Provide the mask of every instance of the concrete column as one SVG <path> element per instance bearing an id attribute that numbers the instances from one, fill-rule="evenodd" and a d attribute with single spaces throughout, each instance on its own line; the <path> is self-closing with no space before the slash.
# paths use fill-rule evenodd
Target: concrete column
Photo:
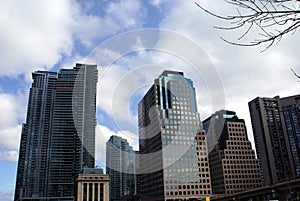
<path id="1" fill-rule="evenodd" d="M 92 200 L 94 201 L 95 199 L 95 183 L 93 181 L 92 186 Z"/>
<path id="2" fill-rule="evenodd" d="M 100 194 L 101 196 L 100 189 L 100 184 L 102 183 L 98 182 L 98 201 L 100 201 Z"/>
<path id="3" fill-rule="evenodd" d="M 83 186 L 81 182 L 78 182 L 77 193 L 77 201 L 82 201 L 83 190 Z"/>
<path id="4" fill-rule="evenodd" d="M 87 183 L 87 201 L 89 201 L 89 183 Z"/>
<path id="5" fill-rule="evenodd" d="M 108 182 L 104 182 L 103 187 L 104 201 L 109 201 L 109 187 Z"/>

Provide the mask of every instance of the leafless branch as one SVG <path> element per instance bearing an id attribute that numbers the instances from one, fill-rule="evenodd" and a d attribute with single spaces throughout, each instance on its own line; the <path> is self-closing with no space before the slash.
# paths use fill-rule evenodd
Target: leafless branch
<path id="1" fill-rule="evenodd" d="M 226 30 L 234 30 L 241 29 L 245 30 L 241 36 L 237 38 L 237 42 L 231 41 L 227 39 L 221 38 L 228 43 L 235 45 L 244 46 L 254 46 L 264 44 L 266 44 L 267 49 L 274 44 L 280 41 L 285 34 L 289 33 L 293 33 L 299 28 L 300 24 L 300 0 L 223 0 L 229 4 L 237 7 L 237 13 L 232 15 L 224 16 L 215 13 L 205 8 L 195 1 L 195 3 L 200 9 L 213 16 L 219 19 L 231 22 L 229 26 L 215 26 L 215 28 Z M 242 42 L 241 40 L 251 33 L 250 32 L 258 30 L 257 36 L 253 39 L 248 42 Z"/>
<path id="2" fill-rule="evenodd" d="M 300 79 L 300 76 L 292 69 L 294 68 L 290 68 L 294 75 L 299 79 Z"/>

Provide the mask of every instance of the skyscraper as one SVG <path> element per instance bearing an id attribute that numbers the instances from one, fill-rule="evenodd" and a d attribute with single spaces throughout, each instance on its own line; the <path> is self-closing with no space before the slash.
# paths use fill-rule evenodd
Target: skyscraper
<path id="1" fill-rule="evenodd" d="M 293 163 L 292 155 L 290 142 L 284 122 L 284 117 L 281 111 L 282 109 L 280 99 L 278 96 L 273 98 L 262 98 L 258 97 L 255 99 L 249 102 L 249 107 L 257 154 L 260 164 L 261 173 L 264 186 L 265 185 L 269 185 L 284 181 L 292 178 L 295 174 L 295 169 Z"/>
<path id="2" fill-rule="evenodd" d="M 110 201 L 120 201 L 122 196 L 134 195 L 136 191 L 135 176 L 135 153 L 133 149 L 129 144 L 126 139 L 116 136 L 111 136 L 106 145 L 106 172 L 109 176 L 110 180 Z"/>
<path id="3" fill-rule="evenodd" d="M 47 195 L 48 172 L 48 164 L 51 133 L 52 112 L 54 107 L 54 102 L 57 77 L 57 73 L 42 71 L 37 71 L 32 74 L 33 82 L 29 94 L 26 123 L 23 124 L 21 136 L 17 175 L 15 194 L 15 200 L 20 200 L 24 198 L 37 197 L 43 197 Z"/>
<path id="4" fill-rule="evenodd" d="M 300 176 L 300 95 L 295 95 L 297 96 L 293 96 L 282 98 L 280 99 L 281 107 L 281 112 L 283 113 L 284 121 L 284 125 L 285 125 L 288 136 L 294 164 L 294 168 L 296 173 L 296 176 Z"/>
<path id="5" fill-rule="evenodd" d="M 154 82 L 152 86 L 140 102 L 138 108 L 139 137 L 140 153 L 140 190 L 143 200 L 171 200 L 187 198 L 192 199 L 202 198 L 211 194 L 211 185 L 205 132 L 202 127 L 199 114 L 197 111 L 195 91 L 192 80 L 185 78 L 183 72 L 168 71 L 164 71 Z"/>
<path id="6" fill-rule="evenodd" d="M 45 200 L 54 198 L 56 199 L 75 200 L 75 186 L 76 178 L 83 167 L 94 168 L 96 112 L 96 94 L 97 72 L 97 66 L 93 65 L 76 64 L 73 69 L 63 69 L 58 73 L 42 71 L 37 71 L 33 73 L 33 82 L 30 92 L 28 105 L 27 118 L 22 130 L 18 168 L 16 185 L 15 200 L 27 200 L 36 199 Z"/>
<path id="7" fill-rule="evenodd" d="M 248 139 L 246 128 L 244 120 L 237 117 L 235 112 L 231 111 L 221 110 L 212 115 L 202 122 L 205 130 L 206 130 L 207 136 L 209 155 L 209 162 L 211 174 L 212 186 L 213 194 L 224 194 L 228 195 L 262 186 L 259 165 L 259 161 L 255 158 L 255 154 Z"/>

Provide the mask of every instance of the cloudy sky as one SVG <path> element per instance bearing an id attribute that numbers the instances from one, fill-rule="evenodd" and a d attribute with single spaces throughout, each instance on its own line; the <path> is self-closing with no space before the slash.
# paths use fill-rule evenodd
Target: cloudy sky
<path id="1" fill-rule="evenodd" d="M 197 95 L 198 110 L 203 120 L 220 108 L 236 111 L 239 117 L 245 119 L 248 129 L 249 138 L 253 141 L 252 132 L 247 103 L 256 97 L 290 96 L 299 93 L 299 84 L 289 69 L 292 67 L 300 73 L 299 48 L 300 40 L 299 33 L 285 36 L 281 42 L 262 53 L 263 47 L 241 47 L 229 45 L 220 40 L 221 36 L 234 40 L 240 36 L 239 32 L 227 32 L 214 29 L 213 25 L 223 25 L 224 23 L 205 13 L 195 6 L 194 1 L 160 0 L 139 1 L 135 0 L 89 0 L 85 1 L 57 0 L 45 0 L 11 1 L 0 0 L 0 107 L 0 198 L 5 201 L 13 199 L 21 125 L 25 121 L 28 93 L 31 82 L 31 72 L 37 70 L 48 70 L 57 71 L 61 68 L 71 68 L 77 62 L 98 64 L 100 73 L 98 85 L 97 116 L 97 164 L 101 166 L 105 165 L 105 143 L 111 135 L 116 134 L 126 138 L 133 147 L 137 148 L 137 103 L 163 69 L 179 70 L 194 81 Z M 225 14 L 232 13 L 231 9 L 217 1 L 197 0 L 198 3 L 216 12 Z"/>

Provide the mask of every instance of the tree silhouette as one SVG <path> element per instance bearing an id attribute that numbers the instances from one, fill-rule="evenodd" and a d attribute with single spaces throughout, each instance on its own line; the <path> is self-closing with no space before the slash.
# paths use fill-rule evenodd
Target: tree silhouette
<path id="1" fill-rule="evenodd" d="M 196 5 L 204 11 L 209 14 L 220 19 L 225 20 L 230 22 L 230 26 L 218 27 L 214 27 L 216 28 L 226 30 L 234 30 L 241 29 L 245 30 L 239 38 L 237 38 L 237 42 L 227 40 L 226 38 L 221 38 L 228 43 L 235 45 L 244 46 L 254 46 L 264 44 L 266 44 L 266 49 L 273 45 L 275 43 L 279 42 L 285 34 L 290 33 L 294 33 L 300 25 L 300 0 L 224 0 L 229 4 L 233 5 L 237 7 L 237 11 L 234 15 L 225 16 L 219 15 L 204 8 L 199 3 L 195 2 Z M 244 37 L 249 34 L 250 31 L 257 31 L 256 35 L 254 39 L 247 42 L 241 42 Z"/>

